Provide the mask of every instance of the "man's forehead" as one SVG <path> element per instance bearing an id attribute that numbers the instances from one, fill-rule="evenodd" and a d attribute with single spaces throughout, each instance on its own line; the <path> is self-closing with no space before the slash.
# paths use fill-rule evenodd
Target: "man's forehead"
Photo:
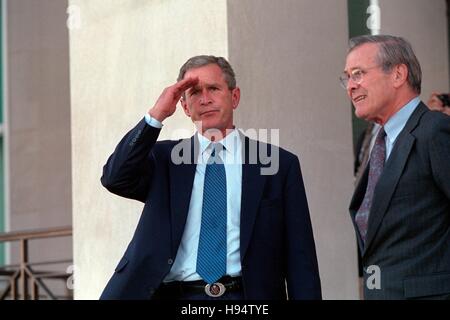
<path id="1" fill-rule="evenodd" d="M 192 87 L 193 88 L 198 88 L 212 86 L 219 86 L 225 83 L 226 82 L 220 81 L 218 81 L 214 79 L 211 79 L 199 78 L 199 80 L 197 84 Z"/>
<path id="2" fill-rule="evenodd" d="M 364 44 L 355 48 L 347 55 L 346 62 L 345 71 L 350 71 L 356 69 L 367 67 L 377 62 L 377 57 L 378 49 L 376 45 L 371 43 L 367 43 L 369 44 Z"/>
<path id="3" fill-rule="evenodd" d="M 225 82 L 225 78 L 219 66 L 211 64 L 212 65 L 208 65 L 201 67 L 189 69 L 185 74 L 184 77 L 185 80 L 188 77 L 196 77 L 200 80 L 197 86 L 205 85 L 209 85 L 223 83 Z M 209 66 L 216 66 L 217 68 L 211 67 Z"/>

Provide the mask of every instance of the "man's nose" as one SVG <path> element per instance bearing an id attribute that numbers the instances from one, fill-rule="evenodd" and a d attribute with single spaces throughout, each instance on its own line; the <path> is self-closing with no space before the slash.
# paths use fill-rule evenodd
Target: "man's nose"
<path id="1" fill-rule="evenodd" d="M 202 90 L 200 98 L 200 104 L 202 105 L 206 105 L 212 102 L 212 101 L 209 91 L 205 89 L 203 90 Z"/>
<path id="2" fill-rule="evenodd" d="M 359 85 L 350 78 L 349 78 L 347 82 L 347 86 L 346 87 L 348 95 L 351 96 L 352 91 L 356 89 Z"/>

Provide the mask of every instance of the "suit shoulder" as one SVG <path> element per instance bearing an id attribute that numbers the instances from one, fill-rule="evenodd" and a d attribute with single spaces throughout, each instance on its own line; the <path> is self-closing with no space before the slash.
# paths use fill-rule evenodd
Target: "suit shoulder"
<path id="1" fill-rule="evenodd" d="M 423 120 L 426 120 L 427 122 L 438 123 L 448 123 L 450 120 L 450 116 L 447 115 L 441 112 L 432 110 L 428 110 L 424 113 Z"/>
<path id="2" fill-rule="evenodd" d="M 291 161 L 298 160 L 298 156 L 292 152 L 280 147 L 279 146 L 280 152 L 280 156 L 282 155 L 284 157 L 289 161 Z"/>
<path id="3" fill-rule="evenodd" d="M 423 115 L 421 119 L 420 124 L 416 129 L 427 137 L 431 138 L 435 136 L 438 132 L 443 131 L 450 132 L 450 116 L 438 111 L 427 110 Z"/>
<path id="4" fill-rule="evenodd" d="M 273 144 L 267 143 L 257 140 L 250 140 L 251 143 L 255 143 L 259 146 L 258 147 L 259 150 L 263 150 L 268 153 L 266 154 L 269 156 L 274 156 L 278 155 L 280 160 L 282 161 L 286 161 L 288 163 L 292 161 L 298 161 L 298 156 L 292 152 L 285 149 L 279 146 Z"/>
<path id="5" fill-rule="evenodd" d="M 178 140 L 165 140 L 157 141 L 153 148 L 153 152 L 166 152 L 172 150 L 173 147 L 182 141 L 182 139 Z"/>

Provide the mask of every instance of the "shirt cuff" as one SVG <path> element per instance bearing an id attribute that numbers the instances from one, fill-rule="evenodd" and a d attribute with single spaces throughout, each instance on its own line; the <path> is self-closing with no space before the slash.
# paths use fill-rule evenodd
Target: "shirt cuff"
<path id="1" fill-rule="evenodd" d="M 156 119 L 152 117 L 147 113 L 146 113 L 144 117 L 146 122 L 148 125 L 158 129 L 162 128 L 163 124 L 159 121 Z"/>

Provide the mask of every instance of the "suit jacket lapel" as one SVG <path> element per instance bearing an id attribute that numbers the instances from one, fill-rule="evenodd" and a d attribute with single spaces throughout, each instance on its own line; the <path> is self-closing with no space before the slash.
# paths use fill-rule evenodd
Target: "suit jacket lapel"
<path id="1" fill-rule="evenodd" d="M 261 166 L 258 155 L 258 142 L 245 137 L 244 140 L 244 146 L 242 149 L 244 153 L 242 158 L 244 162 L 242 166 L 242 183 L 241 208 L 240 246 L 241 262 L 244 259 L 251 237 L 254 224 L 263 192 L 266 177 L 261 174 Z M 249 152 L 253 153 L 256 152 L 256 155 Z"/>
<path id="2" fill-rule="evenodd" d="M 405 127 L 399 135 L 392 151 L 386 163 L 375 189 L 373 198 L 371 211 L 369 216 L 368 227 L 365 246 L 363 252 L 363 256 L 366 252 L 374 238 L 383 218 L 386 213 L 393 195 L 403 171 L 415 141 L 415 137 L 410 133 L 418 124 L 421 117 L 427 109 L 421 102 L 407 122 Z"/>
<path id="3" fill-rule="evenodd" d="M 178 162 L 174 163 L 171 158 L 169 161 L 170 189 L 170 194 L 172 242 L 172 254 L 175 255 L 183 233 L 187 217 L 196 169 L 196 163 L 199 150 L 199 145 L 197 135 L 195 135 L 189 139 L 181 140 L 174 148 L 183 160 L 183 164 Z"/>

